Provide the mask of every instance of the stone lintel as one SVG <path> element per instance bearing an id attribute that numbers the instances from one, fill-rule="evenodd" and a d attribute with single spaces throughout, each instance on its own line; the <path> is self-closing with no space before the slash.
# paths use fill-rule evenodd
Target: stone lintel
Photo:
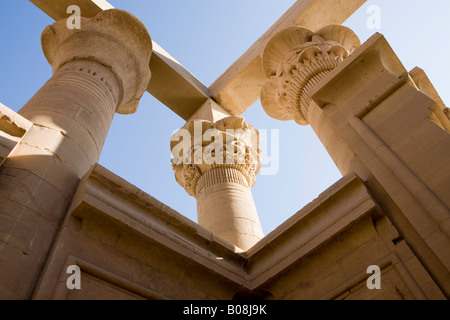
<path id="1" fill-rule="evenodd" d="M 17 137 L 21 137 L 31 128 L 32 124 L 31 122 L 17 113 L 6 106 L 0 102 L 0 130 L 13 136 Z"/>
<path id="2" fill-rule="evenodd" d="M 67 13 L 67 8 L 71 5 L 76 5 L 80 7 L 82 16 L 89 18 L 96 16 L 99 12 L 103 10 L 111 9 L 114 7 L 105 0 L 29 0 L 49 16 L 56 21 L 67 18 L 70 14 Z"/>
<path id="3" fill-rule="evenodd" d="M 204 85 L 200 81 L 156 43 L 153 40 L 153 53 L 150 62 L 150 69 L 152 73 L 152 78 L 148 86 L 147 91 L 166 106 L 182 118 L 186 120 L 190 118 L 210 97 L 209 89 Z"/>
<path id="4" fill-rule="evenodd" d="M 0 103 L 0 166 L 1 166 L 9 154 L 20 140 L 31 127 L 32 123 L 17 113 Z"/>
<path id="5" fill-rule="evenodd" d="M 139 233 L 159 243 L 164 247 L 184 256 L 241 285 L 245 285 L 245 276 L 240 269 L 240 265 L 244 262 L 245 258 L 238 248 L 223 240 L 219 237 L 170 208 L 100 165 L 96 164 L 93 168 L 83 179 L 69 209 L 71 215 L 81 218 L 85 215 L 94 212 L 102 215 L 106 219 L 112 219 L 120 222 Z M 96 209 L 88 212 L 84 209 L 89 206 Z"/>
<path id="6" fill-rule="evenodd" d="M 397 239 L 399 235 L 374 202 L 362 181 L 354 174 L 349 174 L 341 179 L 268 235 L 247 252 L 238 252 L 228 243 L 159 202 L 147 194 L 97 164 L 83 179 L 58 237 L 60 242 L 49 256 L 49 260 L 34 295 L 36 299 L 58 298 L 65 299 L 67 292 L 65 267 L 72 264 L 79 265 L 83 272 L 101 279 L 107 283 L 145 297 L 161 299 L 172 299 L 172 280 L 164 276 L 155 281 L 156 274 L 146 272 L 143 279 L 139 272 L 157 267 L 149 257 L 160 255 L 170 266 L 170 261 L 186 261 L 178 268 L 194 270 L 200 265 L 200 277 L 213 278 L 221 284 L 226 284 L 226 291 L 241 289 L 254 290 L 267 290 L 274 293 L 276 299 L 282 299 L 285 292 L 280 293 L 271 281 L 287 281 L 290 285 L 299 286 L 297 291 L 314 290 L 316 297 L 334 298 L 367 279 L 366 267 L 376 263 L 383 269 L 395 266 L 404 274 L 422 272 L 419 267 L 412 270 L 402 263 L 416 259 L 403 242 L 399 245 L 392 244 L 391 239 Z M 296 278 L 295 267 L 313 263 L 317 269 L 324 270 L 323 275 L 314 278 L 313 286 L 302 288 L 302 282 Z M 326 270 L 331 267 L 340 268 L 330 283 Z M 120 262 L 109 264 L 105 262 L 113 253 Z M 182 293 L 176 292 L 178 298 L 187 299 L 192 298 L 188 292 Z M 338 255 L 321 259 L 323 250 Z M 193 283 L 202 285 L 202 280 L 191 274 Z M 180 283 L 184 283 L 184 271 L 178 271 Z M 140 248 L 127 253 L 128 248 L 134 248 L 141 242 Z M 178 272 L 172 267 L 162 270 L 165 272 Z M 82 249 L 83 244 L 91 246 L 92 250 Z M 420 286 L 429 280 L 425 277 Z M 339 241 L 351 241 L 349 245 Z M 158 286 L 168 289 L 160 291 Z M 137 275 L 131 270 L 139 270 Z M 414 295 L 420 298 L 420 292 Z M 106 233 L 105 226 L 110 226 Z"/>
<path id="7" fill-rule="evenodd" d="M 186 120 L 199 108 L 203 105 L 210 96 L 208 88 L 197 79 L 163 49 L 152 40 L 153 52 L 150 62 L 150 69 L 152 73 L 152 78 L 148 86 L 147 91 L 182 118 Z M 66 12 L 68 5 L 76 5 L 80 7 L 82 16 L 88 18 L 93 17 L 101 11 L 114 8 L 106 0 L 66 0 L 62 1 L 56 0 L 29 0 L 53 19 L 57 21 L 71 16 Z"/>
<path id="8" fill-rule="evenodd" d="M 296 24 L 315 30 L 329 24 L 341 24 L 355 12 L 367 0 L 348 0 L 344 1 L 340 0 L 309 0 L 305 1 L 298 1 L 220 77 L 208 88 L 203 84 L 159 46 L 153 41 L 153 52 L 150 64 L 152 75 L 147 91 L 181 117 L 187 120 L 211 97 L 232 115 L 240 115 L 259 98 L 260 90 L 266 79 L 261 63 L 261 55 L 267 41 L 280 30 Z M 55 20 L 63 19 L 69 16 L 66 12 L 68 6 L 74 4 L 80 6 L 82 15 L 88 17 L 95 16 L 99 11 L 112 8 L 112 6 L 104 0 L 66 0 L 62 1 L 52 0 L 29 0 Z"/>
<path id="9" fill-rule="evenodd" d="M 248 251 L 248 265 L 249 281 L 254 288 L 258 288 L 271 278 L 279 274 L 296 262 L 305 258 L 325 243 L 337 236 L 344 230 L 364 217 L 376 214 L 379 210 L 367 190 L 364 184 L 354 173 L 347 175 L 333 185 L 311 202 L 269 234 Z"/>
<path id="10" fill-rule="evenodd" d="M 86 215 L 97 214 L 105 219 L 123 223 L 129 228 L 159 243 L 165 248 L 175 252 L 201 264 L 220 276 L 250 289 L 256 288 L 268 279 L 269 274 L 278 273 L 285 269 L 292 263 L 299 260 L 367 214 L 373 214 L 377 209 L 361 180 L 353 174 L 349 174 L 325 191 L 316 199 L 272 232 L 247 252 L 236 252 L 236 248 L 207 230 L 168 207 L 98 164 L 82 180 L 69 210 L 69 214 L 82 220 Z M 314 216 L 314 225 L 321 228 L 312 227 L 309 223 Z M 275 246 L 279 249 L 275 253 L 271 248 Z M 69 226 L 67 218 L 65 225 Z M 95 210 L 86 210 L 90 207 Z M 274 252 L 278 257 L 273 257 Z M 315 230 L 312 235 L 311 229 Z"/>

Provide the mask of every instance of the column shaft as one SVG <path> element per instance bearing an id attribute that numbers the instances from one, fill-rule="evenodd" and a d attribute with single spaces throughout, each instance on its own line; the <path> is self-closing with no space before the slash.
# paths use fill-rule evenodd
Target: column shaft
<path id="1" fill-rule="evenodd" d="M 115 9 L 101 12 L 94 19 L 82 18 L 81 30 L 69 30 L 65 21 L 58 21 L 44 30 L 41 40 L 45 56 L 53 68 L 54 75 L 19 112 L 34 124 L 7 158 L 0 170 L 0 299 L 26 299 L 30 297 L 71 201 L 80 180 L 98 160 L 115 112 L 128 113 L 134 112 L 150 78 L 149 61 L 152 50 L 150 38 L 144 26 L 135 17 L 124 11 Z"/>
<path id="2" fill-rule="evenodd" d="M 211 170 L 202 175 L 197 186 L 197 202 L 198 220 L 199 224 L 212 231 L 231 243 L 244 250 L 247 250 L 263 238 L 263 235 L 255 204 L 246 179 L 242 173 L 236 169 L 228 167 L 220 167 Z"/>
<path id="3" fill-rule="evenodd" d="M 2 298 L 21 299 L 29 297 L 34 284 L 42 267 L 49 249 L 80 179 L 98 159 L 117 106 L 117 81 L 109 70 L 97 63 L 86 61 L 74 61 L 59 70 L 18 113 L 35 123 L 10 155 L 2 168 L 0 175 L 0 268 L 2 272 L 0 279 L 0 294 Z"/>
<path id="4" fill-rule="evenodd" d="M 204 120 L 190 120 L 184 127 L 174 134 L 171 140 L 171 149 L 174 157 L 173 164 L 176 180 L 189 194 L 197 199 L 198 223 L 241 249 L 246 251 L 263 238 L 263 234 L 258 215 L 251 192 L 261 165 L 261 152 L 259 148 L 259 132 L 241 117 L 226 117 L 214 123 Z M 183 145 L 183 154 L 179 154 L 179 144 Z M 181 142 L 180 137 L 184 138 Z"/>

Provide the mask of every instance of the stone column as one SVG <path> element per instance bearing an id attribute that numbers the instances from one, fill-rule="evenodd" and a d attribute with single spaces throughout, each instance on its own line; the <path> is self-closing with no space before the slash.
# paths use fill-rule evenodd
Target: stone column
<path id="1" fill-rule="evenodd" d="M 264 53 L 264 67 L 269 78 L 261 94 L 261 99 L 266 112 L 278 119 L 286 120 L 294 119 L 301 124 L 310 124 L 343 175 L 352 171 L 364 182 L 374 200 L 386 215 L 433 279 L 446 296 L 450 297 L 450 257 L 448 249 L 450 245 L 450 202 L 447 187 L 450 175 L 448 168 L 448 151 L 450 147 L 450 136 L 446 129 L 445 107 L 430 84 L 419 84 L 425 79 L 415 72 L 407 71 L 383 36 L 377 33 L 355 50 L 359 43 L 355 35 L 345 27 L 330 26 L 314 33 L 299 27 L 284 30 L 269 41 Z"/>
<path id="2" fill-rule="evenodd" d="M 41 40 L 44 54 L 53 69 L 53 76 L 19 112 L 34 124 L 9 156 L 0 173 L 0 298 L 24 299 L 29 298 L 79 181 L 98 160 L 115 112 L 126 114 L 133 113 L 150 80 L 149 62 L 152 50 L 151 40 L 144 25 L 133 16 L 125 11 L 114 9 L 101 12 L 95 17 L 81 19 L 81 29 L 68 29 L 66 20 L 58 21 L 44 30 Z"/>
<path id="3" fill-rule="evenodd" d="M 360 41 L 353 31 L 343 26 L 337 25 L 329 25 L 315 32 L 299 26 L 285 29 L 274 36 L 267 44 L 263 54 L 263 64 L 268 80 L 261 90 L 261 102 L 264 109 L 269 116 L 279 120 L 294 120 L 301 125 L 310 125 L 332 158 L 340 172 L 344 175 L 348 172 L 350 163 L 354 153 L 338 132 L 335 127 L 311 99 L 311 93 L 313 88 L 360 46 Z"/>
<path id="4" fill-rule="evenodd" d="M 172 160 L 176 180 L 189 194 L 197 199 L 198 223 L 243 250 L 247 250 L 264 237 L 250 189 L 254 184 L 260 167 L 259 132 L 240 117 L 227 117 L 214 123 L 204 120 L 196 120 L 190 121 L 180 130 L 174 134 L 171 140 L 171 149 L 174 156 Z"/>

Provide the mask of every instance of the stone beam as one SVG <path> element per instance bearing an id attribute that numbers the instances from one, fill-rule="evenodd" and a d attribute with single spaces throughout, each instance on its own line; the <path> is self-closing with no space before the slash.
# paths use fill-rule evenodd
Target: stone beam
<path id="1" fill-rule="evenodd" d="M 29 0 L 36 6 L 49 16 L 56 21 L 66 18 L 71 15 L 67 13 L 67 8 L 71 5 L 76 5 L 80 7 L 82 16 L 89 18 L 93 17 L 101 11 L 114 8 L 111 4 L 104 0 Z"/>
<path id="2" fill-rule="evenodd" d="M 147 89 L 147 91 L 178 115 L 187 121 L 210 97 L 209 89 L 204 85 L 193 75 L 158 45 L 153 41 L 153 52 L 150 64 L 150 69 L 152 73 L 152 78 Z"/>
<path id="3" fill-rule="evenodd" d="M 275 34 L 288 27 L 296 25 L 300 25 L 314 31 L 329 24 L 341 24 L 346 20 L 359 8 L 367 1 L 365 0 L 298 0 L 268 31 L 264 34 L 222 75 L 209 87 L 211 95 L 217 102 L 221 106 L 233 115 L 240 115 L 255 102 L 259 99 L 259 95 L 262 87 L 265 82 L 266 76 L 262 66 L 261 59 L 262 53 L 267 43 Z"/>
<path id="4" fill-rule="evenodd" d="M 182 118 L 187 120 L 191 116 L 205 103 L 210 96 L 208 88 L 197 79 L 186 69 L 157 44 L 153 41 L 153 52 L 150 64 L 150 68 L 152 72 L 152 78 L 148 86 L 147 91 Z M 89 18 L 94 16 L 102 10 L 112 9 L 114 7 L 105 0 L 29 0 L 44 12 L 56 21 L 66 18 L 71 15 L 66 12 L 68 6 L 72 5 L 76 5 L 80 7 L 82 16 Z"/>
<path id="5" fill-rule="evenodd" d="M 266 77 L 261 64 L 261 54 L 267 42 L 278 32 L 287 27 L 295 25 L 301 25 L 313 30 L 329 24 L 341 24 L 355 12 L 367 0 L 299 0 L 263 35 L 221 76 L 208 88 L 159 46 L 153 41 L 153 52 L 150 64 L 152 75 L 147 91 L 181 117 L 187 121 L 208 99 L 212 98 L 232 115 L 240 115 L 259 98 L 260 91 Z M 29 0 L 52 18 L 58 20 L 68 17 L 66 10 L 69 5 L 79 5 L 83 16 L 92 17 L 102 10 L 113 8 L 106 0 Z"/>
<path id="6" fill-rule="evenodd" d="M 16 113 L 12 110 L 5 106 L 4 104 L 0 103 L 0 167 L 1 167 L 10 153 L 29 129 L 32 127 L 32 123 L 25 118 Z"/>

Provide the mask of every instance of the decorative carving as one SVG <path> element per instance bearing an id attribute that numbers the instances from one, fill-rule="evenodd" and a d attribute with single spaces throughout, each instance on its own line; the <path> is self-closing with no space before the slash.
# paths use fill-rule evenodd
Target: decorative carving
<path id="1" fill-rule="evenodd" d="M 146 90 L 151 77 L 149 66 L 150 59 L 152 52 L 152 41 L 145 26 L 134 16 L 122 10 L 116 9 L 110 9 L 98 13 L 95 17 L 89 18 L 81 17 L 81 29 L 67 29 L 67 19 L 60 20 L 45 28 L 41 36 L 41 43 L 43 52 L 47 60 L 52 65 L 54 74 L 68 63 L 75 61 L 92 61 L 104 66 L 112 71 L 120 85 L 118 91 L 119 100 L 116 112 L 122 114 L 133 114 L 137 109 L 140 99 Z"/>
<path id="2" fill-rule="evenodd" d="M 228 117 L 213 123 L 206 120 L 194 120 L 190 121 L 173 135 L 171 141 L 171 150 L 173 155 L 172 164 L 177 182 L 192 196 L 196 197 L 198 183 L 201 177 L 208 171 L 219 168 L 229 168 L 234 170 L 225 170 L 217 171 L 223 173 L 219 179 L 211 178 L 209 184 L 213 180 L 217 183 L 226 182 L 240 183 L 250 189 L 255 183 L 257 174 L 261 165 L 261 152 L 259 148 L 259 132 L 240 117 Z M 243 175 L 246 179 L 235 178 L 235 169 Z"/>
<path id="3" fill-rule="evenodd" d="M 309 93 L 311 89 L 360 45 L 360 41 L 353 31 L 343 26 L 337 25 L 331 25 L 321 29 L 315 33 L 303 27 L 293 27 L 285 29 L 273 37 L 268 43 L 263 54 L 263 64 L 265 72 L 269 79 L 263 88 L 261 94 L 261 102 L 264 109 L 269 116 L 279 120 L 293 120 L 302 125 L 307 125 L 308 106 L 311 100 Z"/>

